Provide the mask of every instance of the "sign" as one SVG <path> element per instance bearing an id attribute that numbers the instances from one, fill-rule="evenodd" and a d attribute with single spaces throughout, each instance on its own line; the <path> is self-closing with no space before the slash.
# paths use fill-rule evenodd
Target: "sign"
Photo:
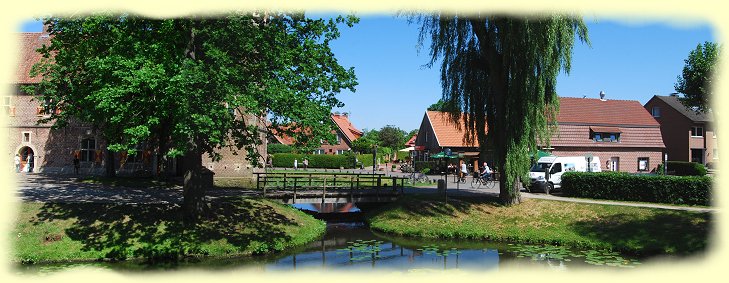
<path id="1" fill-rule="evenodd" d="M 425 146 L 416 146 L 415 145 L 414 150 L 418 151 L 422 151 L 425 150 Z"/>

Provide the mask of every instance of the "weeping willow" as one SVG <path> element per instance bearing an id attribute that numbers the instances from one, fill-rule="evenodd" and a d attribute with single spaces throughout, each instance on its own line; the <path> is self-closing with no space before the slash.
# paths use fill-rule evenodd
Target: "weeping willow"
<path id="1" fill-rule="evenodd" d="M 456 106 L 449 113 L 449 119 L 464 131 L 464 142 L 478 141 L 482 153 L 491 150 L 494 155 L 495 166 L 501 174 L 500 185 L 500 198 L 507 206 L 521 202 L 519 191 L 522 180 L 526 180 L 530 164 L 529 151 L 535 150 L 538 144 L 548 144 L 551 133 L 555 128 L 559 101 L 556 91 L 557 77 L 560 71 L 569 74 L 571 58 L 575 37 L 589 45 L 587 28 L 580 17 L 564 15 L 556 15 L 533 17 L 520 17 L 497 15 L 459 15 L 434 14 L 410 17 L 420 24 L 420 45 L 430 38 L 430 67 L 440 62 L 442 95 L 445 102 Z"/>

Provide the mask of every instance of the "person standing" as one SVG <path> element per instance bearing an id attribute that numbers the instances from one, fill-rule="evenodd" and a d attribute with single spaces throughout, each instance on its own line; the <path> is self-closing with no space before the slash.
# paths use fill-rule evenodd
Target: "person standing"
<path id="1" fill-rule="evenodd" d="M 28 160 L 29 168 L 28 172 L 33 172 L 34 166 L 34 157 L 33 153 L 30 153 L 28 156 Z"/>
<path id="2" fill-rule="evenodd" d="M 76 156 L 74 156 L 73 165 L 74 163 L 74 171 L 77 176 L 79 173 L 80 165 L 80 161 L 78 157 Z"/>
<path id="3" fill-rule="evenodd" d="M 295 159 L 294 162 L 294 169 L 297 170 L 298 168 L 298 159 Z"/>
<path id="4" fill-rule="evenodd" d="M 15 172 L 18 173 L 20 172 L 20 159 L 21 161 L 19 154 L 16 154 L 14 158 Z"/>
<path id="5" fill-rule="evenodd" d="M 465 177 L 467 176 L 468 172 L 467 166 L 465 162 L 461 162 L 460 171 L 460 180 L 461 182 L 465 182 Z"/>
<path id="6" fill-rule="evenodd" d="M 308 169 L 308 158 L 305 158 L 303 161 L 303 166 L 305 170 Z"/>

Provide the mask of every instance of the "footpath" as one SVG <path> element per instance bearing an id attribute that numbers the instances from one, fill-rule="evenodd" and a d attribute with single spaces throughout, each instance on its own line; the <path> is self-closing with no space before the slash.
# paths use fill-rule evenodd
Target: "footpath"
<path id="1" fill-rule="evenodd" d="M 16 200 L 31 202 L 61 202 L 65 203 L 84 202 L 115 203 L 182 203 L 182 186 L 175 186 L 138 188 L 118 186 L 107 186 L 100 184 L 79 182 L 76 176 L 68 175 L 57 175 L 38 173 L 22 173 L 15 175 L 17 185 L 14 189 Z M 717 212 L 718 208 L 684 206 L 647 203 L 614 201 L 563 197 L 558 195 L 549 195 L 542 193 L 530 193 L 522 190 L 521 194 L 523 198 L 542 199 L 570 202 L 626 206 L 704 212 Z M 499 196 L 499 185 L 489 189 L 480 188 L 476 189 L 470 187 L 470 176 L 466 183 L 456 183 L 451 175 L 447 177 L 447 196 L 470 197 Z M 206 192 L 207 198 L 215 198 L 227 196 L 252 196 L 259 195 L 257 191 L 233 189 L 214 189 Z M 404 194 L 436 194 L 440 193 L 434 185 L 423 187 L 405 187 Z M 408 175 L 408 173 L 386 172 L 390 175 L 398 177 Z M 438 180 L 442 177 L 431 176 Z"/>

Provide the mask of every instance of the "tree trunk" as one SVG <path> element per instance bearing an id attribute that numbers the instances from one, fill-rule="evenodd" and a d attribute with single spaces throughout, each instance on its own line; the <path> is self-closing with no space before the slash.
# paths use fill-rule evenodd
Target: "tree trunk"
<path id="1" fill-rule="evenodd" d="M 104 155 L 105 165 L 105 176 L 108 177 L 114 177 L 116 176 L 115 165 L 115 158 L 114 153 L 107 148 L 107 149 L 104 150 L 105 157 Z"/>
<path id="2" fill-rule="evenodd" d="M 198 223 L 202 216 L 209 210 L 204 200 L 206 187 L 206 182 L 204 182 L 204 173 L 202 165 L 202 157 L 198 150 L 191 150 L 184 155 L 185 169 L 183 191 L 183 220 L 186 226 L 187 225 Z"/>

